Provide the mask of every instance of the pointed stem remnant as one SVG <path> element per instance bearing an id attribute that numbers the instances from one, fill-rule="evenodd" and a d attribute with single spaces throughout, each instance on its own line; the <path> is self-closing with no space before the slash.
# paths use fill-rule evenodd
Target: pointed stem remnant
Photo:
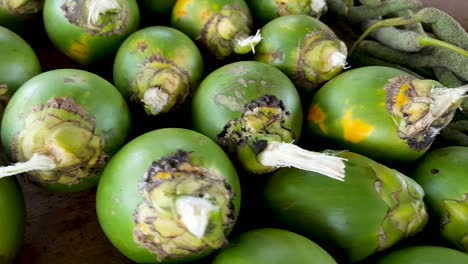
<path id="1" fill-rule="evenodd" d="M 219 207 L 214 205 L 205 198 L 196 197 L 190 196 L 185 196 L 177 199 L 176 204 L 176 210 L 180 217 L 182 222 L 190 233 L 200 239 L 204 236 L 206 229 L 208 225 L 209 216 L 210 212 L 219 210 Z"/>
<path id="2" fill-rule="evenodd" d="M 55 168 L 56 164 L 54 160 L 47 155 L 39 154 L 34 154 L 28 161 L 24 162 L 19 162 L 9 166 L 0 167 L 0 178 L 11 176 L 22 173 L 37 170 L 51 170 Z"/>
<path id="3" fill-rule="evenodd" d="M 237 39 L 234 49 L 235 52 L 239 54 L 245 54 L 251 51 L 254 55 L 255 53 L 255 47 L 262 39 L 261 35 L 260 30 L 257 30 L 256 34 L 253 36 L 249 36 L 245 38 L 241 38 Z"/>
<path id="4" fill-rule="evenodd" d="M 344 181 L 345 175 L 345 166 L 344 162 L 346 159 L 322 153 L 305 150 L 291 143 L 282 143 L 273 141 L 269 143 L 263 152 L 259 156 L 260 163 L 265 166 L 278 167 L 295 167 L 304 170 L 313 171 L 337 180 Z"/>

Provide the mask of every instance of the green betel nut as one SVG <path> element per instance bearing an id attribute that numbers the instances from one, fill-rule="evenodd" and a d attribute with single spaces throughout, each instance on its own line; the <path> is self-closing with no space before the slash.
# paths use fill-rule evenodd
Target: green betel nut
<path id="1" fill-rule="evenodd" d="M 96 172 L 100 170 L 105 163 L 106 159 L 106 155 L 103 151 L 104 140 L 95 133 L 95 126 L 96 120 L 70 98 L 56 98 L 49 100 L 46 104 L 35 107 L 25 118 L 25 129 L 20 132 L 15 138 L 13 145 L 13 159 L 21 162 L 25 162 L 33 158 L 34 155 L 39 155 L 46 156 L 53 165 L 54 170 L 39 170 L 29 172 L 34 181 L 38 181 L 42 183 L 59 183 L 69 185 L 77 184 L 85 178 L 94 176 Z"/>
<path id="2" fill-rule="evenodd" d="M 146 172 L 138 187 L 144 201 L 134 210 L 134 217 L 135 227 L 133 233 L 135 242 L 157 255 L 158 261 L 181 258 L 196 253 L 202 253 L 207 250 L 219 248 L 227 243 L 225 232 L 234 225 L 234 207 L 233 203 L 234 191 L 226 182 L 223 177 L 206 169 L 190 165 L 190 153 L 180 150 L 172 155 L 153 162 Z"/>

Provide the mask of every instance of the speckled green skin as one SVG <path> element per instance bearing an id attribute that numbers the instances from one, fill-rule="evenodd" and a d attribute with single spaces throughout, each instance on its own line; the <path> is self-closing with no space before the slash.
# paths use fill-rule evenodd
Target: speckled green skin
<path id="1" fill-rule="evenodd" d="M 462 252 L 458 251 L 454 249 L 436 246 L 411 246 L 390 252 L 384 256 L 376 260 L 375 264 L 403 264 L 401 263 L 410 264 L 455 264 L 468 263 L 468 255 Z"/>
<path id="2" fill-rule="evenodd" d="M 460 250 L 468 252 L 468 206 L 467 202 L 468 192 L 468 167 L 466 166 L 468 158 L 468 147 L 456 146 L 443 147 L 429 152 L 420 160 L 416 164 L 415 168 L 410 175 L 415 180 L 423 187 L 426 193 L 426 202 L 434 217 L 434 221 L 440 225 L 440 234 Z"/>
<path id="3" fill-rule="evenodd" d="M 292 168 L 283 168 L 274 173 L 266 182 L 263 194 L 264 203 L 270 211 L 274 221 L 279 222 L 277 226 L 297 233 L 307 237 L 328 250 L 332 250 L 335 256 L 340 256 L 339 262 L 348 263 L 358 262 L 379 251 L 390 248 L 409 236 L 415 235 L 426 225 L 428 218 L 423 201 L 424 193 L 423 189 L 409 177 L 356 153 L 348 152 L 342 152 L 337 155 L 346 159 L 346 173 L 344 182 L 336 181 L 316 173 Z"/>
<path id="4" fill-rule="evenodd" d="M 140 20 L 140 15 L 136 0 L 122 0 L 127 6 L 128 23 L 123 31 L 117 33 L 102 35 L 95 35 L 88 32 L 86 27 L 73 24 L 66 18 L 62 6 L 66 0 L 47 0 L 44 5 L 43 15 L 44 25 L 48 36 L 56 48 L 76 62 L 83 65 L 90 65 L 108 58 L 114 56 L 118 48 L 125 38 L 133 32 L 137 30 Z M 83 17 L 82 21 L 87 22 Z"/>
<path id="5" fill-rule="evenodd" d="M 96 201 L 97 213 L 100 224 L 108 238 L 118 250 L 133 261 L 139 263 L 158 263 L 154 254 L 135 242 L 133 235 L 135 224 L 133 218 L 134 211 L 143 200 L 137 184 L 142 181 L 145 172 L 153 162 L 161 158 L 172 155 L 179 149 L 189 152 L 192 158 L 191 165 L 211 170 L 223 176 L 235 193 L 234 202 L 235 217 L 239 213 L 241 196 L 240 185 L 236 171 L 232 163 L 220 147 L 214 142 L 202 134 L 187 129 L 173 128 L 163 128 L 146 133 L 134 139 L 121 148 L 111 160 L 105 168 L 98 186 Z M 212 252 L 204 252 L 200 254 L 191 255 L 177 261 L 199 259 Z"/>
<path id="6" fill-rule="evenodd" d="M 216 256 L 212 264 L 282 264 L 286 263 L 293 264 L 311 263 L 320 264 L 338 264 L 327 252 L 314 242 L 302 236 L 292 232 L 280 229 L 270 228 L 262 228 L 247 231 L 232 239 L 230 246 L 220 251 Z"/>
<path id="7" fill-rule="evenodd" d="M 0 258 L 0 263 L 5 264 L 13 263 L 13 260 L 19 249 L 23 240 L 26 222 L 26 211 L 22 192 L 16 178 L 4 178 L 0 180 Z"/>
<path id="8" fill-rule="evenodd" d="M 225 125 L 231 120 L 241 116 L 245 104 L 264 95 L 274 95 L 283 102 L 285 109 L 291 113 L 292 121 L 292 130 L 296 138 L 300 136 L 302 125 L 302 111 L 300 99 L 296 89 L 290 80 L 282 72 L 270 65 L 253 61 L 240 61 L 223 66 L 212 72 L 201 82 L 194 95 L 192 102 L 192 116 L 194 129 L 206 135 L 212 139 L 217 141 L 217 135 L 222 132 Z"/>
<path id="9" fill-rule="evenodd" d="M 37 56 L 29 44 L 21 37 L 12 31 L 4 27 L 0 26 L 0 87 L 6 84 L 7 91 L 4 95 L 11 95 L 25 82 L 41 72 L 41 67 Z"/>
<path id="10" fill-rule="evenodd" d="M 12 152 L 15 136 L 25 128 L 25 118 L 28 114 L 34 108 L 45 103 L 53 98 L 65 97 L 71 98 L 91 115 L 96 119 L 95 130 L 96 134 L 104 139 L 104 147 L 103 149 L 106 154 L 111 155 L 118 150 L 125 141 L 130 128 L 130 113 L 127 105 L 123 97 L 113 85 L 104 79 L 94 74 L 85 71 L 73 69 L 59 69 L 42 73 L 34 77 L 24 84 L 12 97 L 4 112 L 1 129 L 2 144 L 4 145 L 6 152 L 10 158 L 14 156 Z M 45 188 L 52 191 L 71 192 L 88 189 L 96 185 L 100 174 L 95 175 L 77 184 L 69 186 L 62 184 L 41 185 Z"/>

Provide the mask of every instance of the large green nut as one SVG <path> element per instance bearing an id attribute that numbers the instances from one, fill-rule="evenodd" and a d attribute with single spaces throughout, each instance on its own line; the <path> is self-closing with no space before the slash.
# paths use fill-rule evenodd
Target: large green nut
<path id="1" fill-rule="evenodd" d="M 311 263 L 318 264 L 338 264 L 327 252 L 314 242 L 298 234 L 285 230 L 273 228 L 261 228 L 244 232 L 233 238 L 230 245 L 227 248 L 223 249 L 217 254 L 212 263 L 217 264 L 282 264 L 286 263 L 293 264 Z"/>
<path id="2" fill-rule="evenodd" d="M 426 193 L 425 200 L 429 210 L 433 215 L 434 222 L 438 224 L 441 229 L 437 230 L 441 235 L 459 249 L 468 253 L 468 168 L 465 163 L 468 159 L 468 147 L 456 146 L 451 146 L 433 150 L 425 155 L 416 165 L 415 169 L 411 172 L 410 176 L 422 186 Z"/>
<path id="3" fill-rule="evenodd" d="M 132 34 L 123 42 L 118 51 L 114 63 L 113 76 L 115 85 L 130 102 L 145 109 L 149 115 L 156 115 L 173 111 L 183 105 L 193 92 L 200 82 L 203 72 L 203 62 L 202 55 L 193 41 L 179 30 L 163 26 L 152 26 L 140 30 Z"/>
<path id="4" fill-rule="evenodd" d="M 302 127 L 302 110 L 299 95 L 294 85 L 286 75 L 276 68 L 270 65 L 254 61 L 240 61 L 223 66 L 210 73 L 199 85 L 192 100 L 192 117 L 194 130 L 206 135 L 220 144 L 234 157 L 240 160 L 242 166 L 249 171 L 255 173 L 263 173 L 272 171 L 271 167 L 260 164 L 257 159 L 257 155 L 263 150 L 267 142 L 273 141 L 290 143 L 299 139 Z"/>
<path id="5" fill-rule="evenodd" d="M 44 25 L 48 36 L 54 45 L 63 53 L 80 64 L 87 65 L 95 63 L 114 56 L 118 48 L 127 36 L 136 31 L 139 25 L 140 15 L 136 0 L 86 0 L 82 1 L 74 0 L 47 0 L 44 5 L 43 17 L 44 21 Z"/>
<path id="6" fill-rule="evenodd" d="M 22 192 L 20 186 L 15 178 L 5 178 L 0 180 L 0 231 L 0 263 L 4 264 L 8 264 L 12 263 L 22 243 L 26 224 L 26 211 Z M 5 164 L 3 160 L 1 164 Z"/>
<path id="7" fill-rule="evenodd" d="M 337 149 L 344 149 L 362 154 L 377 161 L 388 162 L 395 164 L 407 164 L 415 161 L 423 155 L 430 147 L 434 141 L 439 131 L 451 121 L 458 106 L 461 102 L 460 97 L 447 94 L 460 92 L 454 88 L 449 89 L 439 88 L 440 84 L 432 80 L 420 80 L 400 70 L 388 67 L 376 66 L 368 66 L 350 70 L 334 77 L 319 89 L 310 102 L 307 117 L 307 131 L 310 135 L 332 142 Z"/>
<path id="8" fill-rule="evenodd" d="M 290 168 L 280 169 L 267 181 L 263 195 L 265 203 L 273 218 L 279 222 L 279 227 L 292 231 L 307 237 L 321 245 L 335 256 L 341 256 L 337 260 L 346 263 L 360 261 L 375 253 L 392 247 L 407 237 L 415 235 L 426 225 L 428 217 L 423 199 L 424 195 L 423 189 L 410 178 L 396 171 L 358 154 L 350 152 L 342 152 L 339 156 L 347 159 L 345 181 L 341 182 L 323 177 L 316 173 Z"/>
<path id="9" fill-rule="evenodd" d="M 227 156 L 216 143 L 200 133 L 182 128 L 163 128 L 143 134 L 129 142 L 113 157 L 105 168 L 97 189 L 96 206 L 99 222 L 109 240 L 123 254 L 136 263 L 170 263 L 188 261 L 204 258 L 209 254 L 227 244 L 227 236 L 235 225 L 240 207 L 240 186 L 236 170 Z"/>
<path id="10" fill-rule="evenodd" d="M 96 75 L 86 71 L 71 69 L 60 69 L 50 71 L 37 75 L 22 85 L 12 97 L 6 108 L 2 122 L 1 131 L 2 142 L 9 157 L 15 162 L 26 162 L 39 154 L 45 156 L 54 161 L 54 168 L 50 170 L 35 170 L 28 173 L 34 182 L 50 190 L 57 191 L 79 191 L 90 188 L 97 183 L 101 170 L 109 158 L 125 142 L 130 126 L 130 113 L 127 105 L 121 94 L 111 83 Z"/>

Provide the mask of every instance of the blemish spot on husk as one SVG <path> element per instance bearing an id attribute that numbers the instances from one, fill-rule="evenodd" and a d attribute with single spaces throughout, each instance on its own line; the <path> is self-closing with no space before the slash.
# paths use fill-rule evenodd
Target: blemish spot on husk
<path id="1" fill-rule="evenodd" d="M 156 255 L 158 261 L 175 260 L 193 254 L 201 253 L 206 250 L 220 248 L 228 243 L 223 232 L 233 226 L 235 217 L 233 199 L 235 192 L 222 176 L 213 171 L 200 167 L 191 164 L 191 153 L 179 149 L 174 153 L 153 162 L 146 172 L 138 186 L 144 201 L 134 210 L 134 217 L 135 227 L 133 231 L 134 241 Z M 176 210 L 176 203 L 179 197 L 195 197 L 195 199 L 203 198 L 221 210 L 210 213 L 208 226 L 203 236 L 199 238 L 190 232 L 181 219 Z"/>
<path id="2" fill-rule="evenodd" d="M 347 110 L 341 121 L 343 129 L 343 136 L 344 140 L 350 142 L 354 143 L 358 143 L 366 139 L 371 135 L 374 130 L 374 126 L 371 125 L 360 119 L 354 118 L 352 110 Z"/>
<path id="3" fill-rule="evenodd" d="M 318 105 L 314 104 L 310 109 L 308 115 L 308 120 L 312 122 L 318 126 L 322 132 L 323 134 L 327 134 L 327 129 L 325 125 L 326 115 L 323 111 Z"/>
<path id="4" fill-rule="evenodd" d="M 99 36 L 105 36 L 118 35 L 123 33 L 126 31 L 129 22 L 128 5 L 126 1 L 118 0 L 85 0 L 81 1 L 77 0 L 65 0 L 62 5 L 61 8 L 65 16 L 71 24 L 85 29 L 89 34 Z"/>
<path id="5" fill-rule="evenodd" d="M 15 135 L 12 146 L 13 159 L 20 162 L 24 162 L 30 159 L 36 153 L 40 153 L 46 155 L 54 160 L 56 164 L 56 169 L 49 171 L 33 171 L 28 173 L 34 181 L 41 183 L 59 183 L 67 185 L 77 184 L 86 178 L 95 176 L 107 162 L 107 155 L 103 152 L 104 144 L 104 139 L 100 136 L 96 135 L 96 120 L 83 108 L 70 98 L 53 98 L 46 103 L 33 108 L 31 112 L 25 113 L 24 118 L 24 129 Z"/>
<path id="6" fill-rule="evenodd" d="M 245 90 L 250 89 L 255 89 L 255 94 L 265 94 L 269 90 L 270 84 L 267 80 L 250 80 L 240 77 L 236 83 L 229 87 L 216 93 L 214 97 L 214 102 L 218 105 L 226 108 L 231 111 L 236 112 L 243 111 L 244 107 L 249 101 L 246 94 L 249 93 Z"/>

